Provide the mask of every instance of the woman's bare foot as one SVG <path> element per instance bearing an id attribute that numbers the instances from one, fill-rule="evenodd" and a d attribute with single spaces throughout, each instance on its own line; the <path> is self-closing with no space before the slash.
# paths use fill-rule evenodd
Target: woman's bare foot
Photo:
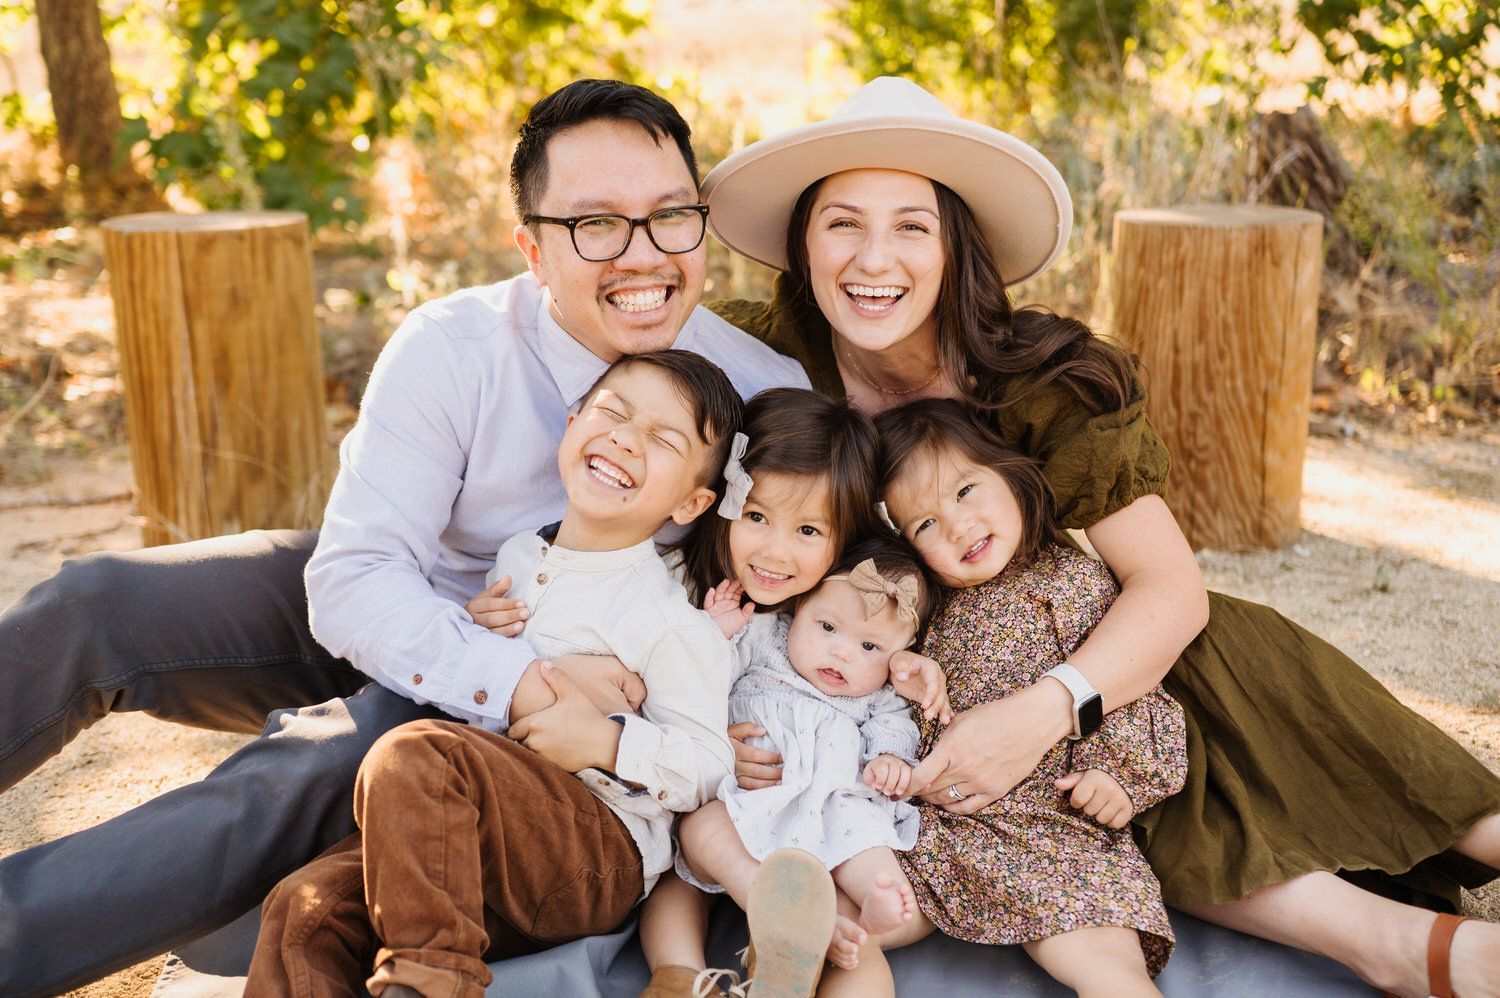
<path id="1" fill-rule="evenodd" d="M 854 920 L 841 914 L 836 917 L 832 939 L 829 946 L 827 956 L 829 962 L 844 970 L 854 970 L 858 965 L 858 951 L 868 938 L 866 931 Z"/>
<path id="2" fill-rule="evenodd" d="M 898 884 L 889 875 L 878 876 L 863 900 L 859 920 L 860 926 L 873 935 L 881 935 L 900 927 L 914 917 L 917 907 L 913 890 L 903 877 Z"/>
<path id="3" fill-rule="evenodd" d="M 1500 995 L 1500 924 L 1470 919 L 1462 923 L 1456 930 L 1450 949 L 1450 968 L 1453 994 L 1467 998 L 1495 998 Z"/>

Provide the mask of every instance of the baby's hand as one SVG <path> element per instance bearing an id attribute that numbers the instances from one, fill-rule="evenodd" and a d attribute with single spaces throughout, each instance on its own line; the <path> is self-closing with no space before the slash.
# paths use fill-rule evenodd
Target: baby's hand
<path id="1" fill-rule="evenodd" d="M 719 627 L 726 638 L 731 638 L 748 623 L 755 610 L 755 604 L 747 601 L 742 607 L 740 601 L 744 593 L 744 587 L 736 581 L 726 579 L 705 595 L 703 608 Z"/>
<path id="2" fill-rule="evenodd" d="M 945 725 L 951 723 L 953 716 L 946 690 L 946 678 L 940 666 L 932 659 L 908 650 L 902 650 L 893 655 L 890 663 L 891 683 L 896 692 L 908 700 L 921 706 L 925 718 L 929 721 L 935 719 Z"/>
<path id="3" fill-rule="evenodd" d="M 1112 829 L 1124 828 L 1129 822 L 1134 813 L 1134 808 L 1127 792 L 1115 778 L 1102 770 L 1090 769 L 1071 773 L 1055 781 L 1057 789 L 1072 792 L 1068 802 L 1072 807 L 1082 810 L 1101 824 Z"/>
<path id="4" fill-rule="evenodd" d="M 912 773 L 912 767 L 906 762 L 898 757 L 888 754 L 881 754 L 869 762 L 864 769 L 863 779 L 868 786 L 894 799 L 904 798 Z"/>
<path id="5" fill-rule="evenodd" d="M 505 598 L 513 580 L 508 576 L 503 576 L 467 602 L 465 608 L 475 623 L 503 636 L 513 637 L 521 633 L 529 616 L 529 610 L 522 601 Z"/>

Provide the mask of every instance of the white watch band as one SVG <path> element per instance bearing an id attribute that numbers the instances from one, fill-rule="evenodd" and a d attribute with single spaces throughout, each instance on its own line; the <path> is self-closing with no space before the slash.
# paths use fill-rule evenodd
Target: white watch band
<path id="1" fill-rule="evenodd" d="M 1054 678 L 1061 682 L 1069 691 L 1073 699 L 1075 707 L 1091 696 L 1098 694 L 1082 673 L 1074 667 L 1066 663 L 1062 663 L 1049 670 L 1043 676 Z"/>
<path id="2" fill-rule="evenodd" d="M 1076 740 L 1084 735 L 1079 709 L 1091 698 L 1100 696 L 1079 670 L 1065 662 L 1054 667 L 1044 674 L 1044 678 L 1049 677 L 1056 679 L 1066 687 L 1072 698 L 1072 710 L 1073 730 L 1070 737 Z"/>

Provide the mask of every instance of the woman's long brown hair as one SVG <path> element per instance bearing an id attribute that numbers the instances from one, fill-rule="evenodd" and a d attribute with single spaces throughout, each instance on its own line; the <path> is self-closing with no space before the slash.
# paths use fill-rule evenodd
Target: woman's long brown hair
<path id="1" fill-rule="evenodd" d="M 966 202 L 943 184 L 930 180 L 937 195 L 945 260 L 935 312 L 940 365 L 971 407 L 986 410 L 1013 403 L 1054 381 L 1066 386 L 1094 414 L 1121 410 L 1132 400 L 1132 356 L 1099 340 L 1084 323 L 1035 306 L 1014 309 L 983 233 Z M 821 180 L 801 192 L 788 225 L 786 289 L 799 329 L 816 329 L 825 324 L 812 292 L 806 234 Z M 1023 394 L 1006 394 L 1018 375 L 1034 376 Z"/>

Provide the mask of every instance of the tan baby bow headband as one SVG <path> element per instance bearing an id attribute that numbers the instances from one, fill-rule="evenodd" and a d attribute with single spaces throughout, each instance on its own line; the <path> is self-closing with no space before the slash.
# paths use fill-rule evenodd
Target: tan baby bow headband
<path id="1" fill-rule="evenodd" d="M 830 576 L 828 581 L 845 580 L 859 592 L 865 605 L 867 619 L 876 616 L 886 605 L 887 600 L 895 601 L 897 618 L 907 620 L 915 625 L 919 621 L 916 606 L 920 593 L 920 583 L 916 575 L 908 574 L 898 582 L 891 582 L 879 572 L 873 559 L 866 559 L 858 564 L 847 576 Z"/>

